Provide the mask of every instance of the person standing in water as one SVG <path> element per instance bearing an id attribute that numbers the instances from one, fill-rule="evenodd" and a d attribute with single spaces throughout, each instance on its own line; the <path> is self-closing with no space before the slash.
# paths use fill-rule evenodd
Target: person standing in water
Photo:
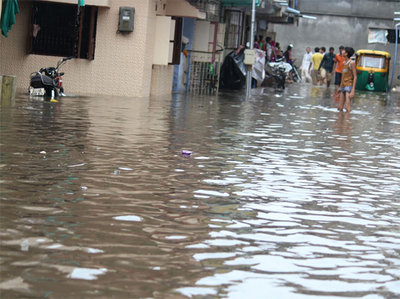
<path id="1" fill-rule="evenodd" d="M 355 89 L 357 78 L 355 62 L 351 58 L 354 54 L 354 49 L 350 47 L 345 47 L 342 53 L 345 60 L 343 64 L 342 75 L 340 87 L 340 96 L 338 110 L 342 111 L 344 107 L 348 112 L 351 111 L 351 101 L 354 97 Z"/>
<path id="2" fill-rule="evenodd" d="M 328 88 L 329 86 L 330 88 L 330 83 L 331 81 L 333 68 L 335 56 L 333 47 L 330 47 L 329 49 L 329 53 L 325 54 L 319 66 L 318 70 L 321 71 L 321 77 L 326 79 L 325 80 Z M 321 69 L 322 67 L 322 71 Z"/>
<path id="3" fill-rule="evenodd" d="M 309 67 L 311 60 L 312 55 L 310 47 L 308 47 L 306 48 L 306 52 L 303 56 L 303 58 L 301 68 L 301 76 L 303 80 L 304 83 L 313 81 L 310 75 Z"/>
<path id="4" fill-rule="evenodd" d="M 291 65 L 292 66 L 294 62 L 297 58 L 293 58 L 291 54 L 292 47 L 290 44 L 287 48 L 287 51 L 284 52 L 285 61 Z M 289 82 L 292 83 L 293 83 L 293 72 L 292 69 L 289 73 L 290 78 Z"/>
<path id="5" fill-rule="evenodd" d="M 320 48 L 316 47 L 315 49 L 315 53 L 312 55 L 311 60 L 309 67 L 309 71 L 311 72 L 312 82 L 313 85 L 320 85 L 321 78 L 318 69 L 320 64 L 323 58 L 323 56 L 320 52 Z M 312 70 L 310 69 L 313 68 Z"/>
<path id="6" fill-rule="evenodd" d="M 339 52 L 336 56 L 334 60 L 334 64 L 333 71 L 335 74 L 335 93 L 338 93 L 341 82 L 342 72 L 343 65 L 344 59 L 342 52 L 344 49 L 343 45 L 339 47 Z"/>

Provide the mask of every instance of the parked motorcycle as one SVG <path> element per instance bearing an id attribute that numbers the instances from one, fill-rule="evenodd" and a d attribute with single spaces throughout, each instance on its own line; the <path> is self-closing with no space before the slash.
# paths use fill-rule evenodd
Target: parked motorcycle
<path id="1" fill-rule="evenodd" d="M 269 74 L 274 78 L 278 89 L 285 89 L 285 83 L 286 79 L 289 74 L 289 72 L 294 68 L 288 63 L 284 62 L 282 58 L 279 59 L 275 61 L 277 62 L 268 62 L 266 65 L 266 69 Z"/>
<path id="2" fill-rule="evenodd" d="M 50 67 L 42 68 L 37 72 L 31 73 L 30 78 L 30 85 L 29 90 L 31 97 L 50 97 L 51 100 L 55 100 L 58 96 L 65 96 L 62 77 L 65 73 L 59 73 L 59 69 L 66 63 L 66 61 L 70 60 L 75 57 L 71 56 L 72 57 L 63 58 L 59 60 L 56 67 Z"/>

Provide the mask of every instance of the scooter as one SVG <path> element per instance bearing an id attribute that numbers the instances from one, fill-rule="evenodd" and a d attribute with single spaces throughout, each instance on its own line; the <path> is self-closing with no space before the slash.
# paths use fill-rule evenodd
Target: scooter
<path id="1" fill-rule="evenodd" d="M 66 63 L 66 61 L 70 60 L 75 57 L 71 56 L 72 57 L 63 58 L 59 60 L 56 67 L 52 67 L 42 68 L 37 72 L 31 73 L 30 78 L 30 84 L 29 91 L 31 97 L 50 97 L 50 101 L 56 101 L 56 98 L 60 96 L 65 96 L 62 77 L 65 73 L 59 73 L 59 69 Z"/>
<path id="2" fill-rule="evenodd" d="M 277 60 L 275 61 L 277 62 L 268 62 L 266 65 L 267 72 L 273 77 L 274 77 L 276 82 L 278 90 L 279 89 L 285 89 L 285 80 L 289 73 L 293 68 L 289 63 L 284 62 L 282 58 Z"/>

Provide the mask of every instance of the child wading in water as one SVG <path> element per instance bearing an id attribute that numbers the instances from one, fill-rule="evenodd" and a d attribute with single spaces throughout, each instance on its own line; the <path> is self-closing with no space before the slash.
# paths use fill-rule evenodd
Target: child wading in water
<path id="1" fill-rule="evenodd" d="M 356 83 L 357 79 L 355 62 L 351 58 L 354 53 L 354 49 L 350 47 L 345 47 L 342 53 L 345 59 L 343 66 L 341 82 L 340 87 L 340 97 L 338 109 L 339 111 L 343 111 L 343 107 L 347 110 L 345 111 L 350 111 L 351 101 L 354 97 Z"/>

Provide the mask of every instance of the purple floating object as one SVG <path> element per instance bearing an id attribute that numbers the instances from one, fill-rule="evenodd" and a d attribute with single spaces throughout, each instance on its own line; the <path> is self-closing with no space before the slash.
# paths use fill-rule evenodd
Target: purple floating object
<path id="1" fill-rule="evenodd" d="M 193 151 L 186 150 L 182 150 L 182 155 L 187 156 L 191 156 L 193 153 Z"/>

